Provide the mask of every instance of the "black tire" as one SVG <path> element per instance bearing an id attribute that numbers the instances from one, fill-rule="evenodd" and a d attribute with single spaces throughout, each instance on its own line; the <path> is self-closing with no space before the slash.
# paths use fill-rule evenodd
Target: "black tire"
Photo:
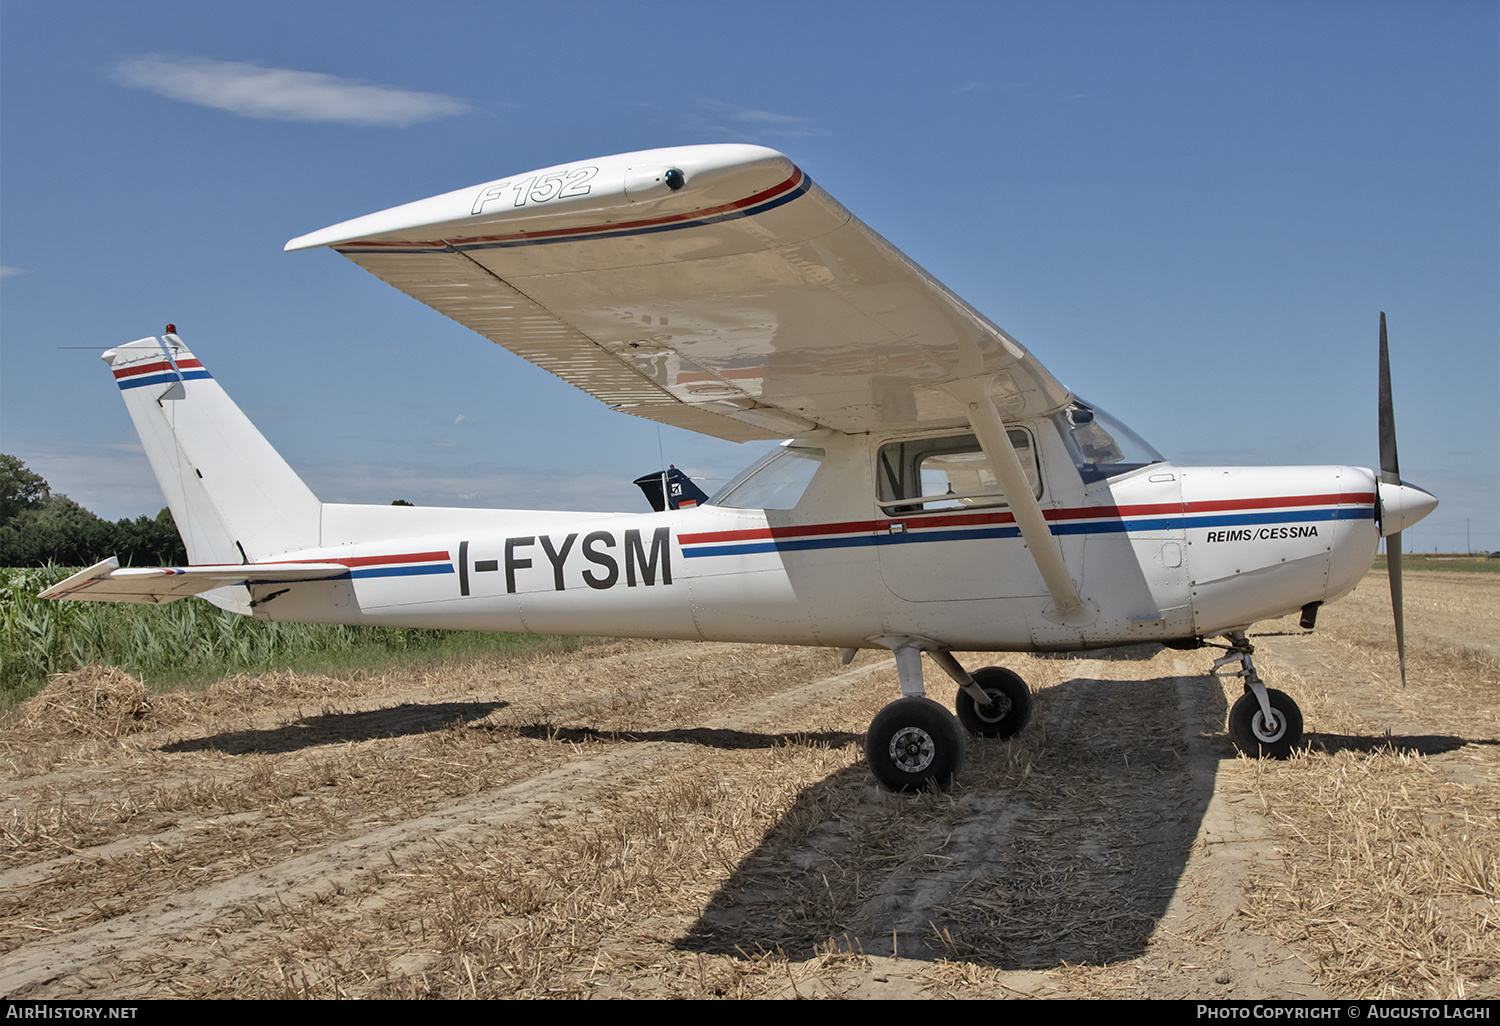
<path id="1" fill-rule="evenodd" d="M 1281 759 L 1287 758 L 1303 736 L 1303 719 L 1299 708 L 1289 696 L 1278 690 L 1268 689 L 1268 700 L 1278 720 L 1268 728 L 1259 703 L 1254 695 L 1248 692 L 1235 702 L 1229 714 L 1228 731 L 1231 740 L 1237 749 L 1248 756 Z"/>
<path id="2" fill-rule="evenodd" d="M 956 719 L 942 706 L 926 698 L 903 698 L 883 708 L 872 721 L 866 739 L 866 757 L 872 772 L 881 784 L 894 791 L 909 792 L 935 788 L 947 791 L 963 764 L 966 751 L 966 739 Z"/>
<path id="3" fill-rule="evenodd" d="M 957 718 L 964 728 L 973 734 L 990 738 L 1010 738 L 1021 732 L 1029 723 L 1032 713 L 1032 697 L 1028 687 L 1021 677 L 1008 669 L 997 667 L 988 667 L 972 672 L 976 683 L 991 697 L 992 705 L 987 709 L 981 709 L 966 691 L 960 690 L 955 700 Z"/>

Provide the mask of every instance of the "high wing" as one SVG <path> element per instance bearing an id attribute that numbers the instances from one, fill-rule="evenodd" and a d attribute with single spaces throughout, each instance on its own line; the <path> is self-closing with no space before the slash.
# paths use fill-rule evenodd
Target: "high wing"
<path id="1" fill-rule="evenodd" d="M 39 598 L 162 604 L 227 586 L 250 583 L 292 582 L 341 576 L 349 573 L 351 568 L 341 563 L 288 562 L 245 565 L 134 568 L 120 568 L 116 559 L 110 557 L 40 592 Z"/>
<path id="2" fill-rule="evenodd" d="M 731 441 L 785 437 L 824 427 L 851 432 L 966 423 L 965 403 L 986 390 L 1005 419 L 1038 416 L 1065 406 L 1071 395 L 1021 345 L 852 215 L 781 153 L 749 145 L 708 145 L 645 151 L 562 165 L 466 188 L 348 221 L 290 241 L 286 250 L 330 246 L 385 281 L 620 410 Z"/>

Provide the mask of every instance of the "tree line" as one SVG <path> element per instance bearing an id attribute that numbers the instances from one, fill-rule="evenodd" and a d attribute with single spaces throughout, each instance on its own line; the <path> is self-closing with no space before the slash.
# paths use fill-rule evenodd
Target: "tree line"
<path id="1" fill-rule="evenodd" d="M 13 567 L 44 566 L 50 563 L 76 567 L 87 566 L 114 555 L 122 566 L 186 565 L 187 556 L 170 511 L 164 507 L 154 518 L 144 517 L 107 522 L 63 494 L 53 494 L 45 479 L 28 469 L 22 460 L 0 453 L 0 566 Z"/>

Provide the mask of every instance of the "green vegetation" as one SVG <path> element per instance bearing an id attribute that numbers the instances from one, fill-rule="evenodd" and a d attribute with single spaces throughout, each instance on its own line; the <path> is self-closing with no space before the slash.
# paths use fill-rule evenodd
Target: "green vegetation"
<path id="1" fill-rule="evenodd" d="M 45 684 L 48 676 L 95 663 L 125 669 L 154 689 L 204 683 L 234 672 L 282 669 L 312 671 L 520 651 L 543 644 L 573 646 L 576 638 L 384 627 L 272 623 L 226 613 L 199 599 L 186 599 L 162 605 L 38 600 L 37 593 L 81 568 L 113 554 L 123 565 L 186 565 L 187 557 L 170 512 L 164 508 L 156 517 L 106 522 L 63 495 L 53 495 L 47 482 L 14 456 L 0 454 L 0 709 L 25 699 Z"/>
<path id="2" fill-rule="evenodd" d="M 53 565 L 44 568 L 0 569 L 0 707 L 7 707 L 35 693 L 51 674 L 69 671 L 91 663 L 116 666 L 142 679 L 152 689 L 206 683 L 233 672 L 284 669 L 311 671 L 519 651 L 545 644 L 575 645 L 575 638 L 384 627 L 271 623 L 226 613 L 197 598 L 160 605 L 38 600 L 37 593 L 75 571 Z"/>
<path id="3" fill-rule="evenodd" d="M 1488 559 L 1486 554 L 1440 553 L 1402 553 L 1402 572 L 1416 570 L 1434 570 L 1484 572 L 1500 572 L 1500 559 Z M 1376 557 L 1373 569 L 1383 572 L 1388 568 L 1386 558 L 1383 554 Z"/>
<path id="4" fill-rule="evenodd" d="M 0 453 L 0 567 L 42 567 L 51 563 L 86 566 L 112 555 L 118 558 L 122 566 L 183 565 L 188 560 L 170 511 L 164 508 L 154 518 L 142 517 L 111 522 L 103 520 L 64 495 L 53 495 L 47 482 L 15 457 Z"/>

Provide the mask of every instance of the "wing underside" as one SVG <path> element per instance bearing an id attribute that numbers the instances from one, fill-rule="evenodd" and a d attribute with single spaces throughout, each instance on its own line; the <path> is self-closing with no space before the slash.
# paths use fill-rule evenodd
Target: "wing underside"
<path id="1" fill-rule="evenodd" d="M 328 244 L 378 277 L 619 410 L 734 441 L 785 437 L 823 427 L 850 432 L 965 423 L 964 407 L 948 391 L 952 382 L 982 380 L 1003 417 L 1030 417 L 1065 406 L 1070 395 L 1023 347 L 858 220 L 778 152 L 750 146 L 700 146 L 628 154 L 528 173 L 370 215 L 291 241 L 288 250 Z"/>

